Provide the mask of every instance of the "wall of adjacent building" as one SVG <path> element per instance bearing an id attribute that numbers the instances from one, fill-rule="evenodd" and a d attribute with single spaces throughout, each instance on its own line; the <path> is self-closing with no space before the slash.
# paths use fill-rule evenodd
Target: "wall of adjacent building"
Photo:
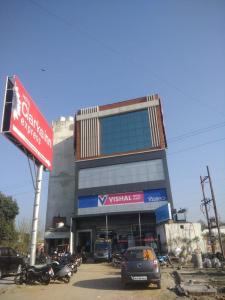
<path id="1" fill-rule="evenodd" d="M 53 218 L 58 216 L 62 217 L 66 217 L 66 224 L 70 226 L 70 218 L 74 210 L 74 202 L 75 180 L 74 155 L 74 117 L 69 117 L 65 118 L 60 116 L 60 119 L 54 122 L 53 123 L 54 140 L 53 145 L 53 169 L 50 175 L 49 179 L 48 198 L 46 218 L 46 230 L 53 227 Z"/>
<path id="2" fill-rule="evenodd" d="M 178 223 L 169 223 L 157 225 L 157 234 L 160 238 L 162 249 L 165 252 L 174 252 L 176 248 L 180 248 L 185 247 L 192 251 L 197 248 L 200 248 L 203 253 L 205 253 L 206 249 L 202 234 L 201 227 L 201 223 L 182 222 L 184 223 Z"/>

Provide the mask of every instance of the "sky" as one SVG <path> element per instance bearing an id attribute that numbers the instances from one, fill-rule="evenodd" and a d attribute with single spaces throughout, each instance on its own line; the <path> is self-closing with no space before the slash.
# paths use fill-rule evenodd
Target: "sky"
<path id="1" fill-rule="evenodd" d="M 0 0 L 0 109 L 2 113 L 6 76 L 17 75 L 50 124 L 61 116 L 73 116 L 79 108 L 106 104 L 140 97 L 156 93 L 160 95 L 162 103 L 166 133 L 168 143 L 167 158 L 174 205 L 177 209 L 187 208 L 189 221 L 195 221 L 205 218 L 200 209 L 202 195 L 199 176 L 207 176 L 206 166 L 209 166 L 220 219 L 225 220 L 225 37 L 224 33 L 225 23 L 225 1 L 193 0 L 116 0 L 112 1 L 102 0 L 68 0 L 64 1 L 44 0 Z M 16 199 L 20 210 L 18 220 L 32 219 L 34 192 L 28 161 L 25 155 L 1 134 L 0 139 L 0 191 Z M 45 172 L 43 178 L 40 212 L 40 223 L 45 224 L 49 173 Z M 207 184 L 207 197 L 211 197 Z"/>

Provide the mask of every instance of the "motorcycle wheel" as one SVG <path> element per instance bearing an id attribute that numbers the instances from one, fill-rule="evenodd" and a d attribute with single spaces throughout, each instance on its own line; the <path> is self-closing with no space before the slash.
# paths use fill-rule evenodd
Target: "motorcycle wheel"
<path id="1" fill-rule="evenodd" d="M 44 285 L 48 285 L 50 282 L 50 276 L 48 274 L 44 274 L 43 276 L 42 274 L 41 283 Z"/>
<path id="2" fill-rule="evenodd" d="M 15 274 L 14 281 L 16 285 L 22 285 L 23 283 L 23 279 L 22 274 L 17 274 L 16 276 Z"/>
<path id="3" fill-rule="evenodd" d="M 70 281 L 70 276 L 66 275 L 63 279 L 64 283 L 69 283 Z"/>

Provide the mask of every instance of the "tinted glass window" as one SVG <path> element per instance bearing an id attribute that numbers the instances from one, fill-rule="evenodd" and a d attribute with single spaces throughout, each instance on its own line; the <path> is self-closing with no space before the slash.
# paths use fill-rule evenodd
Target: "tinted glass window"
<path id="1" fill-rule="evenodd" d="M 101 129 L 101 154 L 108 154 L 125 152 L 148 148 L 152 146 L 148 114 L 148 110 L 135 111 L 123 114 L 106 117 L 100 119 Z"/>
<path id="2" fill-rule="evenodd" d="M 12 256 L 16 256 L 16 252 L 12 249 L 9 249 L 9 255 Z"/>
<path id="3" fill-rule="evenodd" d="M 0 251 L 1 256 L 8 256 L 8 249 L 6 248 L 1 248 Z"/>
<path id="4" fill-rule="evenodd" d="M 133 250 L 129 250 L 125 253 L 125 257 L 128 261 L 145 260 L 152 260 L 156 259 L 154 252 L 153 253 L 152 249 L 135 249 Z"/>

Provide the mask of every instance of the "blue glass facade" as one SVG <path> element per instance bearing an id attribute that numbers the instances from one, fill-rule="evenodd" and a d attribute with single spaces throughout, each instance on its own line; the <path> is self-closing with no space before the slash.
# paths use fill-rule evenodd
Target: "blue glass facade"
<path id="1" fill-rule="evenodd" d="M 141 110 L 102 118 L 100 119 L 101 133 L 101 154 L 109 154 L 126 152 L 133 151 L 141 149 L 150 148 L 152 145 L 150 130 L 148 112 L 146 108 L 145 110 Z"/>

